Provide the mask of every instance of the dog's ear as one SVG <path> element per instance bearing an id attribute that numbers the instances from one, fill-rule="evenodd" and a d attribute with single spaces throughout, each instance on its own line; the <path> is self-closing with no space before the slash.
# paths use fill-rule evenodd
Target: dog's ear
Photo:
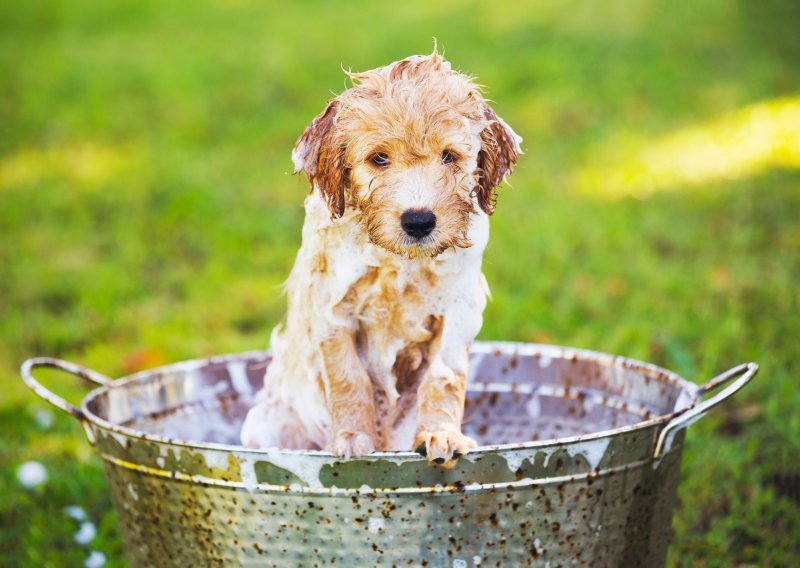
<path id="1" fill-rule="evenodd" d="M 330 210 L 333 219 L 343 216 L 345 205 L 345 186 L 349 175 L 344 163 L 345 148 L 337 140 L 335 133 L 335 120 L 338 109 L 338 103 L 335 99 L 330 101 L 324 111 L 318 115 L 304 131 L 295 144 L 292 155 L 296 173 L 302 171 L 306 174 L 313 191 L 314 183 L 318 187 Z"/>
<path id="2" fill-rule="evenodd" d="M 522 153 L 520 146 L 521 138 L 500 118 L 496 114 L 492 108 L 486 105 L 484 109 L 484 118 L 486 125 L 480 134 L 481 146 L 477 159 L 478 173 L 477 185 L 475 191 L 480 206 L 489 216 L 494 212 L 496 199 L 494 193 L 495 189 L 512 170 L 516 164 L 518 155 Z"/>

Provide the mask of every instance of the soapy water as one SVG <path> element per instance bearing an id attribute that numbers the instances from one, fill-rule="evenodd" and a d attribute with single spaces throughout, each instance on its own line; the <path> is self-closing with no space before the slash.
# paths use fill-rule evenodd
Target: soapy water
<path id="1" fill-rule="evenodd" d="M 220 404 L 189 405 L 161 413 L 144 416 L 126 423 L 125 426 L 148 433 L 168 438 L 194 442 L 205 442 L 234 445 L 240 445 L 240 430 L 247 412 L 252 404 L 252 399 L 246 400 L 234 392 L 233 396 L 219 400 Z"/>
<path id="2" fill-rule="evenodd" d="M 578 436 L 635 424 L 654 416 L 654 410 L 631 405 L 607 395 L 572 389 L 568 392 L 556 387 L 542 386 L 534 392 L 502 392 L 485 390 L 468 392 L 462 430 L 482 445 L 517 443 Z M 252 404 L 252 396 L 245 396 L 233 390 L 217 395 L 215 400 L 181 406 L 167 411 L 141 416 L 124 424 L 128 427 L 159 436 L 193 442 L 207 442 L 234 445 L 239 445 L 240 430 L 246 414 Z"/>
<path id="3" fill-rule="evenodd" d="M 579 436 L 633 425 L 671 412 L 681 405 L 681 388 L 656 370 L 626 360 L 580 355 L 573 351 L 558 352 L 555 348 L 527 345 L 498 348 L 477 344 L 471 354 L 466 403 L 462 430 L 480 445 L 511 444 Z M 143 377 L 137 382 L 111 393 L 90 407 L 109 421 L 162 437 L 191 442 L 239 445 L 241 425 L 261 386 L 269 359 L 261 351 L 248 354 L 180 363 Z"/>

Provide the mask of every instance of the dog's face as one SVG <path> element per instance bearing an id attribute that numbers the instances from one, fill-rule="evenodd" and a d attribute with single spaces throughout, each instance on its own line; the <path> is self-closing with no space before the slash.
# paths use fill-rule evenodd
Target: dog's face
<path id="1" fill-rule="evenodd" d="M 296 171 L 302 170 L 327 202 L 333 218 L 340 217 L 349 206 L 357 212 L 371 242 L 403 257 L 435 256 L 449 248 L 471 246 L 467 236 L 470 216 L 478 207 L 488 214 L 494 212 L 494 191 L 515 164 L 520 150 L 520 138 L 494 113 L 469 77 L 451 70 L 449 63 L 435 53 L 429 56 L 414 56 L 379 69 L 350 75 L 354 86 L 334 99 L 303 133 L 295 146 L 293 155 Z"/>

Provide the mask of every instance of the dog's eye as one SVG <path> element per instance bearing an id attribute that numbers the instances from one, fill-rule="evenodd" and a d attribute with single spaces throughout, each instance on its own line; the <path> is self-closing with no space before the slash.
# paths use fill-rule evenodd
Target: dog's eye
<path id="1" fill-rule="evenodd" d="M 370 159 L 373 164 L 379 167 L 383 168 L 388 166 L 390 162 L 387 154 L 380 152 L 373 155 Z"/>
<path id="2" fill-rule="evenodd" d="M 449 150 L 444 150 L 442 153 L 442 163 L 445 164 L 451 164 L 455 162 L 456 160 L 456 155 L 452 152 Z"/>

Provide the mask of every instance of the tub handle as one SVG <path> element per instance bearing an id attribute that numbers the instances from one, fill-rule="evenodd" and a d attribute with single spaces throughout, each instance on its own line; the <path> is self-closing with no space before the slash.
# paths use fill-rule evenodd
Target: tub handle
<path id="1" fill-rule="evenodd" d="M 41 385 L 32 375 L 32 370 L 37 367 L 46 367 L 55 368 L 73 374 L 91 383 L 102 386 L 109 385 L 113 380 L 97 372 L 63 360 L 52 358 L 40 357 L 26 360 L 21 367 L 22 378 L 26 384 L 33 392 L 59 409 L 84 422 L 86 417 L 82 411 Z"/>
<path id="2" fill-rule="evenodd" d="M 703 395 L 713 391 L 737 377 L 739 378 L 719 393 L 704 401 L 698 403 L 690 407 L 671 419 L 661 431 L 657 440 L 653 458 L 657 459 L 670 451 L 674 437 L 677 433 L 703 417 L 709 410 L 734 394 L 747 384 L 756 374 L 759 368 L 756 363 L 748 362 L 737 366 L 706 382 L 697 389 L 696 394 L 698 398 Z"/>

